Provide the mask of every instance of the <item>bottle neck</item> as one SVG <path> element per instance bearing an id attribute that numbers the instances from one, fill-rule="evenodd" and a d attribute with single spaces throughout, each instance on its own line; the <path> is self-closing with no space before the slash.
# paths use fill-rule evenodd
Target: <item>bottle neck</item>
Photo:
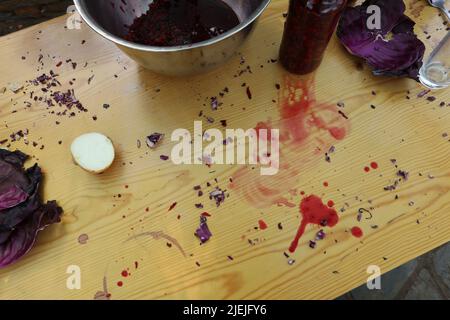
<path id="1" fill-rule="evenodd" d="M 339 10 L 343 8 L 346 4 L 347 0 L 295 0 L 292 2 L 302 5 L 306 8 L 320 14 L 325 14 Z"/>

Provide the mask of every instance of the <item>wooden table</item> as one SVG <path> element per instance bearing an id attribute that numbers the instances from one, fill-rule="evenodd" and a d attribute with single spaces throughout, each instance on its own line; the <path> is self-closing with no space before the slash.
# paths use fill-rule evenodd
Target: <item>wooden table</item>
<path id="1" fill-rule="evenodd" d="M 97 292 L 106 291 L 116 299 L 332 299 L 367 281 L 367 266 L 376 265 L 384 273 L 450 240 L 450 160 L 450 142 L 446 132 L 450 132 L 450 94 L 448 90 L 423 94 L 423 87 L 411 80 L 374 77 L 369 70 L 345 52 L 336 39 L 332 40 L 323 63 L 314 77 L 300 78 L 287 75 L 275 61 L 283 26 L 283 13 L 287 8 L 287 1 L 273 1 L 263 16 L 252 38 L 242 50 L 242 57 L 236 57 L 225 66 L 207 75 L 183 79 L 166 78 L 143 70 L 111 44 L 83 25 L 81 30 L 64 29 L 67 16 L 0 38 L 0 90 L 0 95 L 1 139 L 15 132 L 28 129 L 26 140 L 4 143 L 30 154 L 46 173 L 45 199 L 57 199 L 65 211 L 62 222 L 42 232 L 34 249 L 16 264 L 0 271 L 0 299 L 92 299 Z M 160 155 L 169 155 L 173 146 L 169 136 L 177 127 L 192 130 L 195 120 L 203 120 L 204 128 L 221 128 L 220 120 L 226 120 L 228 128 L 253 128 L 259 122 L 270 122 L 273 127 L 284 126 L 279 110 L 287 103 L 289 89 L 295 100 L 308 95 L 310 105 L 299 122 L 307 127 L 307 135 L 298 143 L 282 142 L 282 170 L 274 177 L 262 177 L 251 166 L 201 165 L 177 165 L 160 159 Z M 13 94 L 11 83 L 23 84 L 50 70 L 57 72 L 63 89 L 73 88 L 76 96 L 88 110 L 73 117 L 52 115 L 51 110 L 38 102 L 26 107 L 30 87 Z M 84 172 L 72 162 L 68 146 L 75 137 L 90 130 L 107 134 L 116 144 L 117 158 L 111 170 L 98 176 Z M 341 220 L 334 228 L 325 227 L 326 237 L 312 250 L 308 244 L 320 228 L 309 225 L 296 252 L 284 257 L 301 221 L 298 206 L 303 196 L 316 194 L 326 201 L 332 200 Z M 408 1 L 408 13 L 418 22 L 417 32 L 429 51 L 446 32 L 436 9 L 426 6 L 425 1 Z M 203 211 L 211 213 L 208 223 L 213 233 L 211 240 L 201 246 L 194 234 Z M 79 266 L 81 273 L 81 290 L 69 290 L 66 285 L 69 266 Z M 154 131 L 167 134 L 161 146 L 151 151 L 145 144 L 145 137 Z M 206 196 L 217 185 L 230 196 L 218 207 Z M 409 179 L 400 182 L 394 191 L 383 190 L 398 179 L 397 170 L 409 171 Z M 217 111 L 211 110 L 209 98 L 217 95 L 226 87 L 230 91 L 218 99 L 222 104 Z M 363 238 L 355 238 L 350 231 L 356 225 L 364 232 Z M 360 222 L 357 218 L 359 209 L 370 210 L 372 217 L 364 211 Z M 194 188 L 200 184 L 205 195 L 200 198 Z M 331 134 L 330 127 L 339 129 L 339 136 Z M 378 169 L 369 168 L 372 162 L 378 163 Z M 203 203 L 204 209 L 195 208 L 196 203 Z M 251 89 L 252 99 L 247 96 L 247 87 Z"/>

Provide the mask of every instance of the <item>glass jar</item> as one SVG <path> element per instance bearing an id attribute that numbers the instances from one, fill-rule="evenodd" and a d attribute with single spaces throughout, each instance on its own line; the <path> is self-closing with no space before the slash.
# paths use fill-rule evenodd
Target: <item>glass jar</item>
<path id="1" fill-rule="evenodd" d="M 290 0 L 289 9 L 282 42 L 280 50 L 280 62 L 289 72 L 297 74 L 307 74 L 317 69 L 321 62 L 326 48 L 335 29 L 341 14 L 346 5 L 347 0 Z"/>

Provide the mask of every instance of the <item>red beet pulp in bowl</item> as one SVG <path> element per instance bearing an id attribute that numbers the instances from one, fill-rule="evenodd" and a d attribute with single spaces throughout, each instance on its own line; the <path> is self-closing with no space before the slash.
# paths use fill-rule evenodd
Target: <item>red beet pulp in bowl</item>
<path id="1" fill-rule="evenodd" d="M 240 22 L 237 26 L 213 38 L 191 44 L 171 46 L 154 46 L 136 43 L 124 39 L 129 33 L 129 28 L 137 18 L 148 12 L 149 6 L 153 1 L 149 0 L 74 0 L 77 9 L 88 25 L 99 34 L 113 42 L 130 57 L 144 67 L 157 73 L 173 76 L 182 76 L 203 73 L 217 67 L 222 64 L 235 54 L 250 35 L 255 26 L 257 19 L 268 5 L 271 0 L 223 0 L 234 11 Z"/>

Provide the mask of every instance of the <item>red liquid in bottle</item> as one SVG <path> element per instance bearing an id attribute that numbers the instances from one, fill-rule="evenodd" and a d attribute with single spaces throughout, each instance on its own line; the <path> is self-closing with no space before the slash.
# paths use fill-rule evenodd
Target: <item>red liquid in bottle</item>
<path id="1" fill-rule="evenodd" d="M 307 74 L 317 69 L 321 62 L 326 48 L 335 29 L 341 13 L 346 4 L 347 0 L 290 0 L 289 10 L 280 51 L 280 60 L 283 66 L 290 72 L 297 74 Z"/>

